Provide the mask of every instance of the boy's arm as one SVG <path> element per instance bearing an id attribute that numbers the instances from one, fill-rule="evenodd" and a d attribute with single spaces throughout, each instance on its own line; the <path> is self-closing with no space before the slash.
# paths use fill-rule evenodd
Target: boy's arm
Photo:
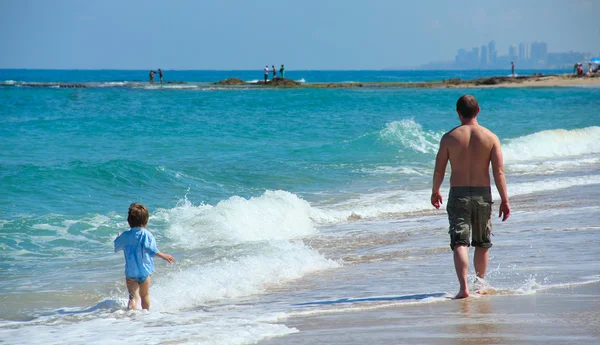
<path id="1" fill-rule="evenodd" d="M 174 257 L 168 254 L 160 252 L 158 252 L 155 256 L 160 258 L 164 260 L 170 262 L 168 263 L 173 263 L 176 261 Z"/>
<path id="2" fill-rule="evenodd" d="M 114 241 L 114 251 L 115 253 L 119 251 L 120 250 L 124 249 L 120 239 L 120 235 L 117 235 L 117 236 Z"/>

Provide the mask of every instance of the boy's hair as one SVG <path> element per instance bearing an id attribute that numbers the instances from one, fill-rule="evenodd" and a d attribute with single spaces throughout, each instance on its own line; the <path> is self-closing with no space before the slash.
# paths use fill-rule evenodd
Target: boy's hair
<path id="1" fill-rule="evenodd" d="M 148 209 L 143 204 L 139 203 L 132 203 L 129 207 L 127 220 L 131 228 L 132 227 L 145 227 L 148 223 L 149 216 Z"/>
<path id="2" fill-rule="evenodd" d="M 474 118 L 478 114 L 479 110 L 479 106 L 476 98 L 470 95 L 464 95 L 459 98 L 456 105 L 456 109 L 458 113 L 462 116 L 466 118 Z"/>

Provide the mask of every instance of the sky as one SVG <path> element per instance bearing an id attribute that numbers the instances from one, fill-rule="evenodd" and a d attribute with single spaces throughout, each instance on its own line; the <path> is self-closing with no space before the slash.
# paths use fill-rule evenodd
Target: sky
<path id="1" fill-rule="evenodd" d="M 495 40 L 499 55 L 507 55 L 509 45 L 523 42 L 546 41 L 550 52 L 578 51 L 600 55 L 600 0 L 420 0 L 416 1 L 394 0 L 107 0 L 0 0 L 0 68 L 63 69 L 123 69 L 146 70 L 160 67 L 166 70 L 242 70 L 259 69 L 266 65 L 281 65 L 297 70 L 408 69 L 433 61 L 452 61 L 459 47 L 469 49 Z"/>

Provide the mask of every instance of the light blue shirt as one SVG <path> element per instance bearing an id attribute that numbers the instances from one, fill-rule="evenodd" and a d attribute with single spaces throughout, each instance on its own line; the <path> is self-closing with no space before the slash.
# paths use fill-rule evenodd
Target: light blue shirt
<path id="1" fill-rule="evenodd" d="M 141 278 L 146 277 L 155 271 L 153 257 L 159 252 L 154 236 L 145 228 L 136 227 L 124 232 L 114 240 L 114 247 L 115 253 L 120 250 L 124 250 L 125 264 L 125 276 L 132 278 Z"/>

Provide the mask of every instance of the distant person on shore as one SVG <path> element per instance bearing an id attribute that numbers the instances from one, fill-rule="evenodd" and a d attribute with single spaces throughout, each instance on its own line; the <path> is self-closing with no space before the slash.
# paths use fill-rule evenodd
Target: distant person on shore
<path id="1" fill-rule="evenodd" d="M 584 72 L 583 68 L 581 63 L 580 62 L 577 68 L 577 76 L 579 76 L 579 77 L 583 76 Z"/>
<path id="2" fill-rule="evenodd" d="M 576 63 L 574 66 L 573 74 L 576 75 L 577 75 L 577 74 L 579 63 Z"/>
<path id="3" fill-rule="evenodd" d="M 503 166 L 503 157 L 498 137 L 489 130 L 479 125 L 476 117 L 480 110 L 477 100 L 472 95 L 464 95 L 457 100 L 456 108 L 461 125 L 453 129 L 442 137 L 436 159 L 433 180 L 431 203 L 438 210 L 443 202 L 440 188 L 443 181 L 448 160 L 451 166 L 450 187 L 447 208 L 449 222 L 450 246 L 453 251 L 454 263 L 460 287 L 456 299 L 470 297 L 467 276 L 469 263 L 468 248 L 471 244 L 475 247 L 474 260 L 475 272 L 478 278 L 485 279 L 488 262 L 488 250 L 492 246 L 491 239 L 492 226 L 491 222 L 492 202 L 489 168 L 491 162 L 494 180 L 501 199 L 499 214 L 504 222 L 511 214 Z"/>
<path id="4" fill-rule="evenodd" d="M 588 76 L 592 76 L 594 72 L 593 69 L 591 61 L 589 64 L 588 62 Z"/>
<path id="5" fill-rule="evenodd" d="M 276 77 L 277 71 L 275 67 L 274 66 L 273 64 L 272 67 L 273 79 L 272 77 L 273 81 Z"/>
<path id="6" fill-rule="evenodd" d="M 283 78 L 284 78 L 284 74 L 285 70 L 284 65 L 282 64 L 279 71 L 280 71 L 280 77 Z"/>
<path id="7" fill-rule="evenodd" d="M 268 65 L 266 65 L 264 69 L 264 83 L 267 84 L 269 71 Z"/>
<path id="8" fill-rule="evenodd" d="M 150 275 L 155 271 L 153 257 L 155 256 L 172 263 L 176 261 L 171 255 L 163 253 L 158 250 L 154 236 L 145 228 L 148 222 L 149 216 L 147 208 L 143 204 L 137 203 L 132 203 L 129 207 L 127 220 L 131 228 L 118 236 L 114 241 L 114 251 L 123 250 L 125 259 L 125 268 L 126 284 L 129 294 L 128 309 L 136 310 L 138 300 L 141 296 L 142 309 L 150 310 L 150 298 L 149 294 L 150 282 Z"/>
<path id="9" fill-rule="evenodd" d="M 152 83 L 150 84 L 154 83 L 154 77 L 155 73 L 152 69 L 149 74 L 149 83 Z"/>
<path id="10" fill-rule="evenodd" d="M 162 85 L 163 81 L 163 73 L 161 69 L 159 68 L 158 70 L 160 82 Z"/>
<path id="11" fill-rule="evenodd" d="M 511 73 L 514 78 L 515 75 L 515 66 L 513 61 L 511 61 Z"/>

